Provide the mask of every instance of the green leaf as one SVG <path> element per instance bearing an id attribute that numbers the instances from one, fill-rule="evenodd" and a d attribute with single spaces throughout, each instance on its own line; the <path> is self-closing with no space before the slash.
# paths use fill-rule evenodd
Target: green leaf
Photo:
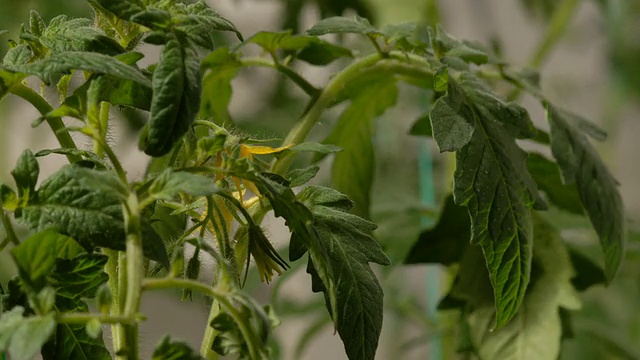
<path id="1" fill-rule="evenodd" d="M 50 275 L 56 267 L 56 259 L 71 259 L 83 251 L 82 247 L 73 239 L 67 236 L 60 234 L 54 230 L 50 229 L 38 233 L 30 237 L 24 241 L 18 246 L 12 249 L 11 253 L 18 268 L 20 275 L 23 280 L 37 291 L 41 289 L 45 284 L 46 277 Z"/>
<path id="2" fill-rule="evenodd" d="M 12 86 L 19 83 L 28 76 L 25 74 L 19 73 L 1 68 L 0 69 L 0 100 L 7 94 L 8 94 Z"/>
<path id="3" fill-rule="evenodd" d="M 296 57 L 313 65 L 326 65 L 341 57 L 353 57 L 353 53 L 349 49 L 331 44 L 314 36 L 300 35 L 292 35 L 290 30 L 281 32 L 260 32 L 248 39 L 245 44 L 252 43 L 256 44 L 263 48 L 266 52 L 273 54 L 280 50 L 291 51 L 297 51 Z"/>
<path id="4" fill-rule="evenodd" d="M 71 359 L 76 360 L 111 360 L 112 358 L 108 350 L 107 350 L 101 337 L 95 338 L 90 337 L 86 330 L 84 325 L 70 324 L 58 324 L 54 335 L 48 343 L 44 347 L 42 351 L 43 360 Z"/>
<path id="5" fill-rule="evenodd" d="M 241 42 L 243 39 L 242 35 L 231 22 L 223 17 L 204 3 L 203 0 L 183 7 L 179 14 L 174 15 L 174 29 L 183 33 L 192 41 L 199 46 L 213 51 L 216 44 L 212 34 L 218 31 L 229 31 L 234 33 Z"/>
<path id="6" fill-rule="evenodd" d="M 8 67 L 15 66 L 19 66 L 25 64 L 30 60 L 33 55 L 30 47 L 26 44 L 21 44 L 16 46 L 9 49 L 3 59 L 2 65 Z"/>
<path id="7" fill-rule="evenodd" d="M 5 184 L 0 184 L 0 206 L 7 210 L 11 211 L 15 211 L 19 206 L 19 202 L 18 197 L 14 190 Z"/>
<path id="8" fill-rule="evenodd" d="M 596 264 L 588 257 L 575 249 L 569 248 L 569 253 L 572 265 L 575 270 L 575 276 L 570 280 L 577 291 L 584 291 L 592 286 L 600 284 L 607 284 L 607 278 L 604 271 L 600 266 Z"/>
<path id="9" fill-rule="evenodd" d="M 24 309 L 20 307 L 15 307 L 10 311 L 0 315 L 0 355 L 4 352 L 13 360 L 31 360 L 36 356 L 42 346 L 52 334 L 55 326 L 54 314 L 43 316 L 22 317 Z"/>
<path id="10" fill-rule="evenodd" d="M 11 172 L 12 175 L 18 188 L 18 193 L 21 205 L 25 205 L 35 192 L 35 189 L 39 174 L 39 166 L 36 158 L 30 150 L 26 150 L 20 155 L 15 168 Z"/>
<path id="11" fill-rule="evenodd" d="M 315 152 L 321 154 L 327 154 L 339 152 L 343 150 L 341 147 L 329 144 L 324 144 L 312 142 L 306 142 L 295 145 L 289 149 L 293 151 L 306 152 Z"/>
<path id="12" fill-rule="evenodd" d="M 164 336 L 154 350 L 152 357 L 153 360 L 198 360 L 202 359 L 197 352 L 190 348 L 189 345 L 183 342 L 171 340 L 169 336 Z"/>
<path id="13" fill-rule="evenodd" d="M 435 42 L 437 49 L 437 53 L 441 54 L 441 56 L 445 55 L 459 58 L 466 62 L 471 62 L 479 65 L 482 64 L 486 64 L 490 58 L 488 54 L 480 45 L 467 41 L 457 40 L 450 35 L 440 26 L 438 26 L 435 38 Z"/>
<path id="14" fill-rule="evenodd" d="M 155 8 L 148 8 L 144 10 L 137 13 L 131 17 L 131 21 L 145 26 L 151 29 L 158 30 L 162 31 L 170 28 L 172 24 L 171 14 L 167 11 L 161 9 Z"/>
<path id="15" fill-rule="evenodd" d="M 39 39 L 40 42 L 47 47 L 52 54 L 58 54 L 71 51 L 100 53 L 107 55 L 116 55 L 125 52 L 125 49 L 116 41 L 107 36 L 95 27 L 92 20 L 82 18 L 68 19 L 66 15 L 61 15 L 51 20 L 50 24 Z"/>
<path id="16" fill-rule="evenodd" d="M 195 49 L 188 40 L 173 36 L 162 49 L 159 62 L 154 72 L 152 81 L 153 87 L 153 96 L 151 104 L 148 136 L 143 140 L 145 154 L 156 157 L 167 154 L 178 140 L 187 132 L 196 116 L 200 106 L 202 82 L 199 57 Z"/>
<path id="17" fill-rule="evenodd" d="M 582 203 L 599 237 L 601 245 L 604 251 L 605 263 L 605 272 L 609 282 L 613 279 L 620 267 L 624 256 L 627 239 L 627 234 L 623 202 L 618 189 L 618 183 L 609 171 L 589 141 L 586 135 L 597 136 L 596 132 L 577 117 L 547 104 L 547 116 L 551 126 L 551 150 L 561 169 L 565 183 L 575 183 Z"/>
<path id="18" fill-rule="evenodd" d="M 183 193 L 193 196 L 208 196 L 218 192 L 219 188 L 214 184 L 214 180 L 201 175 L 180 171 L 174 173 L 171 169 L 167 169 L 157 177 L 153 181 L 149 189 L 149 195 L 159 200 L 173 200 L 176 195 Z"/>
<path id="19" fill-rule="evenodd" d="M 83 298 L 94 298 L 99 287 L 108 280 L 108 275 L 103 271 L 108 259 L 106 255 L 95 253 L 84 253 L 69 259 L 61 258 L 56 260 L 55 270 L 48 279 L 49 285 L 55 287 L 57 297 L 73 301 Z"/>
<path id="20" fill-rule="evenodd" d="M 129 20 L 131 16 L 142 11 L 145 7 L 144 1 L 140 0 L 87 0 L 90 4 L 96 7 L 107 11 L 120 18 L 125 20 Z"/>
<path id="21" fill-rule="evenodd" d="M 409 253 L 404 262 L 406 264 L 429 263 L 437 263 L 445 265 L 449 265 L 460 261 L 469 244 L 470 236 L 471 238 L 469 216 L 467 211 L 462 207 L 456 205 L 452 196 L 448 196 L 445 200 L 438 222 L 433 228 L 423 231 Z"/>
<path id="22" fill-rule="evenodd" d="M 459 95 L 450 100 L 460 99 L 465 102 L 461 116 L 467 116 L 469 121 L 474 123 L 475 130 L 470 142 L 456 152 L 456 170 L 454 176 L 454 197 L 456 204 L 466 206 L 471 217 L 471 242 L 482 246 L 494 291 L 496 311 L 495 328 L 502 328 L 517 312 L 528 284 L 531 266 L 531 250 L 533 238 L 531 215 L 531 207 L 544 208 L 544 204 L 539 195 L 534 181 L 526 170 L 526 153 L 517 146 L 514 137 L 521 129 L 501 125 L 515 123 L 510 112 L 501 111 L 500 103 L 490 101 L 493 97 L 490 92 L 479 96 L 485 90 L 472 78 L 462 73 L 460 86 L 449 80 L 449 96 L 454 88 Z M 517 121 L 525 123 L 528 117 Z"/>
<path id="23" fill-rule="evenodd" d="M 319 22 L 310 29 L 305 32 L 309 35 L 318 36 L 333 33 L 352 33 L 369 35 L 373 36 L 383 34 L 372 26 L 368 20 L 359 16 L 354 16 L 353 18 L 341 17 L 332 17 L 324 19 Z"/>
<path id="24" fill-rule="evenodd" d="M 333 281 L 336 285 L 336 296 L 337 308 L 330 308 L 339 333 L 343 341 L 349 359 L 374 359 L 382 323 L 382 290 L 368 262 L 373 262 L 383 265 L 388 265 L 390 261 L 376 242 L 369 234 L 375 229 L 376 225 L 346 212 L 352 204 L 346 196 L 330 188 L 316 187 L 307 187 L 297 197 L 312 211 L 314 220 L 312 227 L 322 241 L 321 245 L 326 249 L 327 257 L 323 259 L 314 259 L 313 263 L 316 267 L 320 261 L 329 262 L 333 271 Z"/>
<path id="25" fill-rule="evenodd" d="M 450 152 L 459 150 L 471 140 L 474 130 L 473 118 L 470 116 L 465 117 L 460 115 L 461 109 L 451 108 L 457 103 L 448 98 L 449 94 L 445 96 L 437 100 L 429 113 L 433 137 L 441 153 L 442 152 Z M 462 106 L 461 102 L 457 105 Z"/>
<path id="26" fill-rule="evenodd" d="M 549 225 L 537 218 L 535 223 L 534 268 L 538 276 L 533 277 L 525 299 L 520 310 L 509 324 L 497 331 L 491 331 L 495 310 L 491 304 L 474 309 L 468 317 L 468 322 L 472 338 L 480 358 L 487 359 L 557 359 L 559 355 L 562 330 L 559 309 L 577 310 L 581 306 L 577 294 L 571 284 L 573 271 L 567 250 L 558 232 Z"/>
<path id="27" fill-rule="evenodd" d="M 20 66 L 14 66 L 9 69 L 30 75 L 34 75 L 38 77 L 47 84 L 56 83 L 59 78 L 64 75 L 69 74 L 71 70 L 82 70 L 100 74 L 107 74 L 119 78 L 131 80 L 147 87 L 151 87 L 151 82 L 145 77 L 141 71 L 134 67 L 127 65 L 120 61 L 112 57 L 98 53 L 74 51 L 62 52 L 64 53 L 55 54 L 45 59 Z"/>
<path id="28" fill-rule="evenodd" d="M 123 195 L 118 189 L 122 183 L 108 179 L 115 177 L 112 173 L 73 166 L 66 166 L 44 181 L 37 192 L 37 198 L 30 202 L 22 211 L 22 216 L 17 219 L 26 225 L 33 231 L 42 231 L 49 228 L 56 228 L 62 233 L 71 236 L 85 248 L 89 250 L 96 246 L 101 246 L 118 250 L 125 250 L 125 234 L 122 207 Z M 147 224 L 143 222 L 143 250 L 146 257 L 155 260 L 168 267 L 168 258 L 164 244 L 155 231 Z M 100 179 L 99 184 L 96 179 Z"/>
<path id="29" fill-rule="evenodd" d="M 229 48 L 224 47 L 216 50 L 207 56 L 203 61 L 202 66 L 203 70 L 209 70 L 204 77 L 202 88 L 202 100 L 200 108 L 200 115 L 205 118 L 212 117 L 215 123 L 219 125 L 232 123 L 228 110 L 232 94 L 232 89 L 231 82 L 237 75 L 242 65 L 238 59 L 236 54 L 230 52 Z"/>
<path id="30" fill-rule="evenodd" d="M 429 112 L 419 117 L 413 124 L 409 132 L 410 135 L 417 136 L 433 137 L 433 131 L 431 123 L 429 116 Z"/>
<path id="31" fill-rule="evenodd" d="M 583 215 L 584 213 L 575 184 L 563 184 L 558 167 L 555 163 L 549 160 L 542 155 L 535 153 L 529 153 L 527 160 L 527 168 L 529 172 L 534 178 L 539 189 L 546 193 L 550 203 L 561 209 L 574 214 Z"/>
<path id="32" fill-rule="evenodd" d="M 356 203 L 352 212 L 357 215 L 368 218 L 370 209 L 370 194 L 375 170 L 374 157 L 374 151 L 372 140 L 374 129 L 373 120 L 396 102 L 398 93 L 394 77 L 381 77 L 379 81 L 366 88 L 361 89 L 353 98 L 351 103 L 341 116 L 333 130 L 324 142 L 342 147 L 343 151 L 336 154 L 332 167 L 332 187 L 344 193 Z"/>
<path id="33" fill-rule="evenodd" d="M 295 187 L 300 186 L 306 183 L 315 177 L 315 176 L 319 170 L 319 167 L 314 165 L 307 168 L 301 169 L 293 169 L 288 172 L 285 177 L 290 181 L 290 187 Z"/>

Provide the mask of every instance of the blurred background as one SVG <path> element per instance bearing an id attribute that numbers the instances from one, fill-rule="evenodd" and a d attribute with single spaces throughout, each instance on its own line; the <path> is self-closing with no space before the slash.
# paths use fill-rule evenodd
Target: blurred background
<path id="1" fill-rule="evenodd" d="M 516 65 L 537 67 L 541 71 L 543 89 L 553 101 L 601 125 L 609 134 L 608 141 L 596 145 L 620 183 L 632 230 L 628 257 L 619 277 L 609 288 L 595 287 L 583 294 L 583 310 L 574 316 L 573 338 L 564 340 L 562 359 L 640 359 L 640 253 L 635 228 L 640 215 L 640 166 L 636 157 L 640 150 L 640 100 L 640 1 L 630 0 L 219 0 L 207 2 L 234 23 L 246 38 L 258 31 L 290 29 L 302 32 L 323 16 L 361 14 L 378 26 L 402 22 L 440 22 L 454 37 L 475 40 L 500 51 L 504 59 Z M 431 217 L 450 187 L 451 159 L 436 154 L 429 139 L 406 135 L 414 121 L 428 109 L 426 95 L 403 87 L 398 105 L 377 120 L 376 153 L 377 168 L 372 201 L 372 220 L 381 225 L 376 235 L 395 264 L 378 272 L 385 289 L 386 312 L 378 359 L 455 359 L 455 319 L 449 314 L 437 314 L 434 309 L 447 284 L 447 273 L 436 267 L 400 265 L 420 231 L 434 221 Z M 321 295 L 311 294 L 308 276 L 299 265 L 270 285 L 260 284 L 252 274 L 246 288 L 260 301 L 267 303 L 277 294 L 275 309 L 282 321 L 273 340 L 276 359 L 345 359 L 340 340 L 334 335 Z M 233 83 L 234 94 L 230 112 L 241 130 L 266 138 L 282 137 L 303 110 L 306 98 L 274 73 L 264 69 L 243 70 Z M 145 294 L 143 311 L 148 317 L 141 330 L 145 359 L 163 333 L 184 339 L 198 349 L 209 308 L 204 299 L 195 297 L 193 302 L 181 302 L 179 293 Z M 59 147 L 47 127 L 31 128 L 30 123 L 39 116 L 28 106 L 9 96 L 0 103 L 0 182 L 11 183 L 10 172 L 19 154 L 26 148 L 37 150 Z M 23 23 L 28 23 L 29 9 L 36 9 L 46 21 L 59 14 L 91 16 L 91 8 L 82 0 L 34 0 L 28 1 L 0 0 L 0 28 L 11 31 L 0 39 L 2 54 Z M 132 178 L 142 177 L 147 159 L 136 147 L 137 133 L 142 123 L 139 116 L 113 111 L 112 141 Z M 580 245 L 582 251 L 598 255 L 599 248 L 594 236 L 581 219 L 559 218 L 566 239 Z M 324 85 L 332 69 L 308 67 L 302 69 L 314 85 Z M 275 245 L 286 245 L 288 235 L 278 221 L 271 219 L 270 232 Z M 531 98 L 521 98 L 536 123 L 545 129 L 543 111 Z M 64 158 L 48 157 L 41 159 L 42 179 L 64 164 Z M 311 135 L 321 141 L 338 117 L 330 112 Z M 0 282 L 4 283 L 15 272 L 8 257 L 0 254 Z M 342 40 L 363 53 L 372 50 L 348 36 Z M 326 170 L 314 181 L 327 182 Z M 221 46 L 234 39 L 220 37 Z M 148 48 L 150 63 L 157 55 Z M 327 159 L 322 164 L 323 169 L 329 168 Z M 76 136 L 79 145 L 87 142 Z"/>

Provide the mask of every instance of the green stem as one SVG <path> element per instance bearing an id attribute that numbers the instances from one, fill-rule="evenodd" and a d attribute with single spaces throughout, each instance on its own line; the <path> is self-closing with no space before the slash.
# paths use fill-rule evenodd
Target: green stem
<path id="1" fill-rule="evenodd" d="M 10 219 L 8 215 L 4 210 L 4 209 L 0 203 L 0 216 L 3 226 L 5 229 L 7 238 L 0 247 L 0 252 L 9 242 L 17 246 L 20 242 L 16 234 Z"/>
<path id="2" fill-rule="evenodd" d="M 233 305 L 229 298 L 234 295 L 228 292 L 222 291 L 194 280 L 175 278 L 167 278 L 159 279 L 145 279 L 142 284 L 142 290 L 149 290 L 179 288 L 193 290 L 216 299 L 220 304 L 221 308 L 233 318 L 246 341 L 251 359 L 260 359 L 264 357 L 258 344 L 259 341 L 255 338 L 255 335 L 243 318 L 241 314 Z"/>
<path id="3" fill-rule="evenodd" d="M 579 4 L 579 0 L 563 0 L 558 6 L 550 20 L 543 39 L 539 44 L 537 48 L 534 52 L 529 63 L 529 67 L 536 68 L 540 67 L 550 53 L 553 48 L 559 41 L 566 30 L 568 25 L 576 12 L 577 5 Z"/>
<path id="4" fill-rule="evenodd" d="M 212 345 L 215 338 L 218 334 L 218 331 L 211 326 L 210 325 L 214 318 L 220 314 L 220 307 L 218 301 L 215 299 L 213 299 L 210 309 L 204 335 L 201 344 L 200 354 L 208 360 L 216 360 L 220 358 L 219 354 L 212 350 Z"/>
<path id="5" fill-rule="evenodd" d="M 134 318 L 123 316 L 106 315 L 102 314 L 80 313 L 64 313 L 56 315 L 56 323 L 75 324 L 85 324 L 90 321 L 96 319 L 104 324 L 111 324 L 112 326 L 118 324 L 134 324 L 137 320 Z"/>
<path id="6" fill-rule="evenodd" d="M 330 81 L 317 97 L 312 99 L 300 120 L 291 130 L 283 142 L 283 146 L 294 145 L 303 142 L 326 109 L 333 103 L 343 88 L 361 76 L 377 72 L 404 74 L 414 76 L 419 73 L 422 75 L 433 76 L 429 65 L 424 58 L 412 54 L 397 52 L 391 52 L 384 57 L 379 53 L 375 53 L 354 62 L 344 69 L 334 77 Z M 286 155 L 275 161 L 272 167 L 272 172 L 279 174 L 284 174 L 294 160 L 295 152 Z"/>
<path id="7" fill-rule="evenodd" d="M 11 87 L 10 92 L 13 94 L 22 98 L 30 103 L 44 116 L 53 110 L 52 106 L 40 95 L 32 89 L 20 83 Z M 78 148 L 68 132 L 64 131 L 65 126 L 60 117 L 46 117 L 47 122 L 53 131 L 58 141 L 63 148 Z M 82 160 L 80 156 L 69 154 L 67 156 L 69 162 L 73 163 Z"/>
<path id="8" fill-rule="evenodd" d="M 313 85 L 294 70 L 292 68 L 277 62 L 265 58 L 255 57 L 251 57 L 249 58 L 245 58 L 240 60 L 244 66 L 257 66 L 273 68 L 282 74 L 286 76 L 302 89 L 306 93 L 310 96 L 316 96 L 320 90 Z"/>
<path id="9" fill-rule="evenodd" d="M 105 270 L 109 277 L 108 284 L 112 297 L 112 303 L 110 307 L 110 317 L 119 317 L 121 314 L 121 304 L 119 296 L 120 292 L 119 289 L 119 279 L 118 264 L 119 252 L 115 250 L 104 248 L 103 251 L 108 257 L 108 259 Z M 114 351 L 118 351 L 121 347 L 121 341 L 123 334 L 123 330 L 122 326 L 116 323 L 117 324 L 111 324 L 112 344 Z"/>
<path id="10" fill-rule="evenodd" d="M 135 317 L 139 311 L 141 298 L 141 289 L 144 271 L 144 259 L 142 247 L 141 222 L 137 196 L 132 192 L 123 208 L 126 232 L 126 269 L 127 277 L 126 296 L 124 304 L 123 315 L 129 318 Z M 135 323 L 124 326 L 125 338 L 123 339 L 123 346 L 127 354 L 127 360 L 138 360 L 138 325 Z"/>
<path id="11" fill-rule="evenodd" d="M 126 172 L 123 167 L 121 163 L 116 155 L 108 144 L 100 139 L 95 139 L 98 143 L 99 141 L 101 149 L 102 148 L 113 165 L 115 170 L 119 177 L 125 184 L 127 183 Z"/>

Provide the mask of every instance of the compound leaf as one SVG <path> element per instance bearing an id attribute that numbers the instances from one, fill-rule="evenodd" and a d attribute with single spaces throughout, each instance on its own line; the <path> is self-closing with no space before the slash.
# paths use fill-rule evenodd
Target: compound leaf
<path id="1" fill-rule="evenodd" d="M 562 171 L 563 178 L 566 183 L 571 183 L 575 182 L 580 199 L 599 237 L 601 245 L 604 251 L 605 263 L 605 271 L 608 281 L 612 280 L 620 267 L 624 255 L 627 239 L 627 235 L 623 203 L 618 188 L 618 183 L 606 167 L 589 141 L 586 135 L 597 136 L 597 132 L 593 131 L 591 127 L 587 127 L 582 120 L 547 103 L 547 116 L 551 126 L 551 150 Z"/>
<path id="2" fill-rule="evenodd" d="M 378 243 L 369 235 L 377 226 L 373 223 L 346 212 L 353 204 L 346 196 L 333 189 L 321 187 L 307 187 L 297 196 L 313 213 L 313 228 L 326 250 L 327 258 L 313 260 L 313 267 L 317 266 L 319 261 L 329 262 L 333 271 L 333 281 L 336 285 L 337 312 L 333 312 L 334 320 L 345 347 L 349 359 L 374 359 L 382 323 L 382 305 L 383 297 L 382 290 L 369 264 L 373 262 L 387 266 L 390 262 Z"/>

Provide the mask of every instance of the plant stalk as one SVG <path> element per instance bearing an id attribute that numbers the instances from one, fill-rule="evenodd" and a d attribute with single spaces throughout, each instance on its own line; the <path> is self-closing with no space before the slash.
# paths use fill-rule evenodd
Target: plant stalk
<path id="1" fill-rule="evenodd" d="M 52 106 L 40 95 L 32 89 L 21 83 L 11 87 L 10 92 L 13 94 L 22 98 L 30 103 L 44 116 L 53 110 Z M 64 148 L 77 148 L 75 143 L 67 131 L 64 131 L 65 126 L 60 117 L 46 117 L 46 121 L 51 128 L 60 145 Z M 69 162 L 73 163 L 82 160 L 80 156 L 69 154 L 67 156 Z"/>

